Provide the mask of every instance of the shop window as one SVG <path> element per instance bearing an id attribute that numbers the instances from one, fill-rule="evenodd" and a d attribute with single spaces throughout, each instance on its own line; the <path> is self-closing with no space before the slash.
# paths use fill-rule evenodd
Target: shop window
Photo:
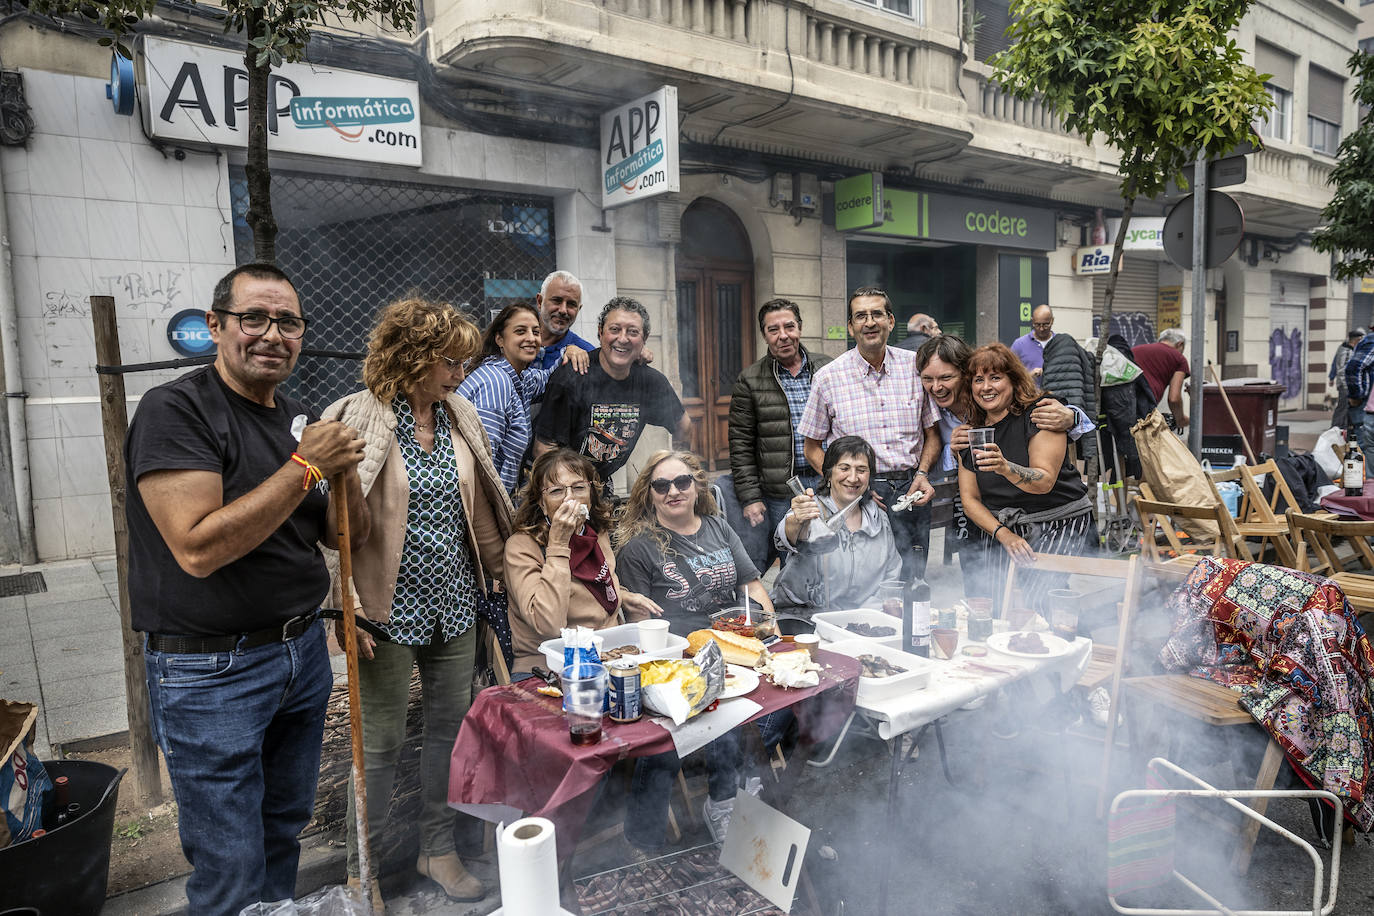
<path id="1" fill-rule="evenodd" d="M 361 353 L 379 307 L 401 296 L 416 295 L 453 303 L 482 327 L 508 302 L 533 299 L 544 277 L 555 269 L 553 202 L 550 198 L 494 194 L 441 185 L 272 170 L 273 211 L 278 222 L 277 263 L 293 279 L 310 320 L 305 348 L 343 353 Z M 284 390 L 318 410 L 360 387 L 360 363 L 354 359 L 302 355 Z M 253 260 L 252 236 L 245 222 L 247 190 L 242 166 L 233 166 L 230 177 L 237 264 Z"/>

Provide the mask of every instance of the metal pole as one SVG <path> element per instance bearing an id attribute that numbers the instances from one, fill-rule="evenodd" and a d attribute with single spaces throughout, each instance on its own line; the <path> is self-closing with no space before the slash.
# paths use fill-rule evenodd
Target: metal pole
<path id="1" fill-rule="evenodd" d="M 1205 383 L 1206 282 L 1207 204 L 1207 154 L 1204 148 L 1199 150 L 1194 169 L 1193 196 L 1192 308 L 1190 337 L 1191 351 L 1191 398 L 1189 422 L 1189 449 L 1197 457 L 1201 458 L 1203 418 L 1203 398 Z"/>

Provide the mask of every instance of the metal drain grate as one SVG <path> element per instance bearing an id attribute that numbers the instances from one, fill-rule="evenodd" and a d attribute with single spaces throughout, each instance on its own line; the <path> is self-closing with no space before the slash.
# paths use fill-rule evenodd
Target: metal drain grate
<path id="1" fill-rule="evenodd" d="M 13 597 L 39 593 L 48 591 L 42 574 L 37 572 L 30 572 L 14 575 L 0 576 L 0 597 Z"/>

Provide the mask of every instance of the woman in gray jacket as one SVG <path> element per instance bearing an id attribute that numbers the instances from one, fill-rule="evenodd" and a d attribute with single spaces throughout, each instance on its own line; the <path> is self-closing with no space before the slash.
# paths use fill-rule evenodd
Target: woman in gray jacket
<path id="1" fill-rule="evenodd" d="M 775 608 L 809 618 L 817 610 L 848 609 L 864 606 L 880 606 L 884 598 L 901 597 L 901 562 L 887 515 L 874 501 L 868 485 L 876 461 L 872 447 L 860 436 L 846 436 L 833 441 L 826 451 L 822 466 L 820 496 L 810 490 L 793 498 L 789 512 L 775 530 L 776 546 L 787 558 L 774 583 L 772 598 Z M 823 508 L 829 523 L 820 522 Z M 843 509 L 843 520 L 832 517 Z"/>

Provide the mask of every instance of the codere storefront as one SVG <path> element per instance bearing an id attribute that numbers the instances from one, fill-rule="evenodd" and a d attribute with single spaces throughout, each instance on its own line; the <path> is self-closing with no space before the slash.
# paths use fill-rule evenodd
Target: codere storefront
<path id="1" fill-rule="evenodd" d="M 1049 300 L 1049 253 L 1057 247 L 1055 211 L 997 199 L 885 186 L 880 174 L 868 173 L 835 182 L 834 209 L 835 228 L 845 234 L 848 289 L 866 285 L 880 286 L 890 294 L 898 320 L 894 341 L 906 336 L 906 319 L 920 311 L 935 317 L 943 332 L 958 335 L 972 343 L 998 339 L 1008 343 L 1030 330 L 1031 309 Z"/>

